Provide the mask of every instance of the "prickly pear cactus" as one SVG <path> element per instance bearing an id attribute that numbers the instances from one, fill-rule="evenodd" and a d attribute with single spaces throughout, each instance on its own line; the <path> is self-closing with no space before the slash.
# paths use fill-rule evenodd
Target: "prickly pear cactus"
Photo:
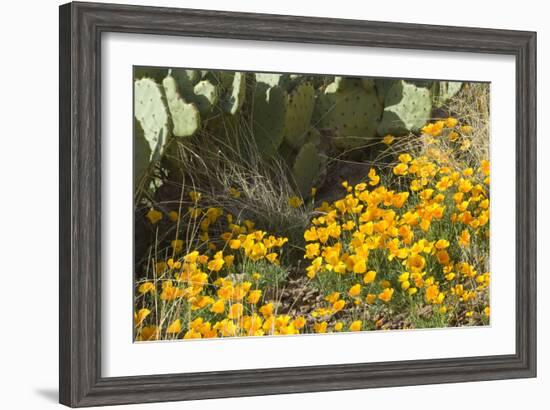
<path id="1" fill-rule="evenodd" d="M 283 140 L 286 109 L 286 96 L 283 90 L 279 86 L 271 87 L 261 83 L 256 85 L 254 92 L 252 114 L 252 129 L 254 137 L 259 149 L 264 155 L 269 156 L 273 155 Z"/>
<path id="2" fill-rule="evenodd" d="M 134 82 L 134 102 L 135 118 L 139 121 L 144 137 L 148 144 L 151 152 L 158 156 L 163 153 L 168 133 L 168 113 L 165 104 L 163 100 L 161 88 L 153 79 L 147 78 L 142 78 Z M 151 160 L 151 155 L 147 158 Z"/>
<path id="3" fill-rule="evenodd" d="M 449 100 L 453 97 L 460 91 L 463 84 L 462 82 L 437 81 L 433 83 L 431 88 L 432 98 L 433 105 L 438 108 L 442 106 Z"/>
<path id="4" fill-rule="evenodd" d="M 334 79 L 333 84 L 329 86 L 331 90 L 342 90 L 349 86 L 355 86 L 360 83 L 366 91 L 375 91 L 375 80 L 367 78 L 335 76 Z"/>
<path id="5" fill-rule="evenodd" d="M 366 78 L 362 78 L 361 81 L 362 86 L 364 87 L 366 91 L 376 91 L 375 88 L 375 81 L 372 79 Z"/>
<path id="6" fill-rule="evenodd" d="M 182 69 L 177 68 L 173 69 L 170 69 L 168 74 L 175 79 L 178 88 L 183 97 L 192 94 L 194 86 L 201 80 L 201 73 L 199 70 L 187 69 Z"/>
<path id="7" fill-rule="evenodd" d="M 173 77 L 177 86 L 177 90 L 182 98 L 188 103 L 193 103 L 199 111 L 202 117 L 206 117 L 211 113 L 218 101 L 219 95 L 218 88 L 210 79 L 210 72 L 202 70 L 178 69 L 171 69 L 169 75 Z"/>
<path id="8" fill-rule="evenodd" d="M 344 89 L 346 85 L 346 83 L 350 83 L 344 77 L 340 76 L 335 76 L 334 79 L 333 83 L 329 84 L 326 88 L 330 91 L 328 92 L 333 92 L 340 91 Z"/>
<path id="9" fill-rule="evenodd" d="M 183 99 L 178 91 L 176 80 L 172 75 L 168 75 L 163 81 L 163 85 L 167 102 L 171 115 L 173 126 L 172 132 L 175 137 L 187 137 L 192 135 L 200 128 L 200 113 L 196 106 L 192 103 L 188 103 Z"/>
<path id="10" fill-rule="evenodd" d="M 232 81 L 230 85 L 230 89 L 227 97 L 224 103 L 224 111 L 232 115 L 234 115 L 239 111 L 243 104 L 245 99 L 246 91 L 246 73 L 240 72 L 235 72 Z"/>
<path id="11" fill-rule="evenodd" d="M 374 81 L 379 100 L 382 105 L 384 105 L 385 101 L 385 96 L 389 90 L 398 80 L 386 79 L 375 79 Z"/>
<path id="12" fill-rule="evenodd" d="M 334 82 L 327 86 L 323 94 L 318 96 L 313 118 L 313 121 L 319 129 L 330 129 L 335 136 L 334 141 L 335 145 L 343 149 L 350 149 L 364 145 L 375 136 L 382 109 L 374 88 L 365 88 L 361 80 L 336 78 Z"/>
<path id="13" fill-rule="evenodd" d="M 305 143 L 311 143 L 315 145 L 316 147 L 320 146 L 321 142 L 321 135 L 319 131 L 317 129 L 313 128 L 309 128 L 305 135 Z"/>
<path id="14" fill-rule="evenodd" d="M 384 135 L 390 134 L 395 135 L 402 135 L 420 129 L 430 118 L 432 106 L 430 93 L 428 89 L 400 80 L 393 84 L 387 92 L 384 98 L 385 106 L 381 121 L 378 127 L 378 135 Z"/>
<path id="15" fill-rule="evenodd" d="M 287 143 L 296 149 L 301 146 L 305 140 L 306 134 L 309 129 L 315 101 L 315 90 L 311 84 L 303 83 L 297 86 L 288 96 L 285 120 L 284 136 Z"/>
<path id="16" fill-rule="evenodd" d="M 196 84 L 193 89 L 193 95 L 189 97 L 190 102 L 194 102 L 202 116 L 206 116 L 212 112 L 213 108 L 218 102 L 218 91 L 217 87 L 212 84 L 207 80 L 202 80 Z"/>
<path id="17" fill-rule="evenodd" d="M 158 83 L 161 83 L 163 79 L 168 73 L 168 69 L 164 68 L 150 67 L 134 67 L 134 81 L 143 78 L 150 78 L 154 80 Z"/>
<path id="18" fill-rule="evenodd" d="M 255 76 L 256 82 L 265 84 L 271 87 L 275 86 L 279 86 L 285 89 L 288 85 L 290 80 L 290 74 L 264 73 L 256 73 Z"/>
<path id="19" fill-rule="evenodd" d="M 311 188 L 316 181 L 319 175 L 319 171 L 321 163 L 319 155 L 315 146 L 313 143 L 305 143 L 300 149 L 296 157 L 292 170 L 294 180 L 299 191 L 304 198 L 309 196 Z"/>

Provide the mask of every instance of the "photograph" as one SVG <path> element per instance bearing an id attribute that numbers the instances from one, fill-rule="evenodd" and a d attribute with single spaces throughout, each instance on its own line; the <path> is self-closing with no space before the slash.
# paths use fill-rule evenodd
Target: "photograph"
<path id="1" fill-rule="evenodd" d="M 327 74 L 250 72 L 192 68 L 133 66 L 133 94 L 134 302 L 134 342 L 233 337 L 250 337 L 481 326 L 490 326 L 490 83 L 425 79 L 357 77 Z"/>
<path id="2" fill-rule="evenodd" d="M 550 330 L 541 319 L 550 315 L 545 289 L 550 289 L 550 275 L 540 273 L 550 241 L 545 228 L 550 226 L 550 164 L 545 159 L 550 150 L 550 122 L 541 114 L 550 110 L 550 82 L 540 78 L 550 71 L 550 26 L 543 2 L 528 0 L 497 8 L 491 2 L 460 2 L 448 7 L 440 1 L 342 2 L 149 0 L 56 1 L 4 2 L 2 26 L 2 136 L 2 272 L 9 276 L 3 297 L 6 334 L 2 337 L 3 409 L 57 410 L 63 408 L 161 410 L 334 410 L 349 404 L 375 409 L 444 410 L 541 409 L 550 393 Z"/>

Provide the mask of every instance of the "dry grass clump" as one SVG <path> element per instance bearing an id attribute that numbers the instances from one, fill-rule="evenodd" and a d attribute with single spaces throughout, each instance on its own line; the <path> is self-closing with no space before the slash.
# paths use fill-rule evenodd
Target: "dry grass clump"
<path id="1" fill-rule="evenodd" d="M 450 99 L 443 108 L 449 115 L 457 118 L 460 122 L 471 126 L 471 138 L 472 144 L 469 150 L 470 155 L 475 156 L 478 162 L 485 158 L 489 158 L 490 134 L 490 83 L 465 83 L 460 91 L 454 98 Z"/>

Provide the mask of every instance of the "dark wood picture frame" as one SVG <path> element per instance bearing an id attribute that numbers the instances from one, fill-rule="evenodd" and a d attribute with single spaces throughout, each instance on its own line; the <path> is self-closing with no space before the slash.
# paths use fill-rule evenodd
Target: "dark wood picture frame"
<path id="1" fill-rule="evenodd" d="M 74 407 L 321 391 L 534 377 L 536 373 L 536 33 L 532 32 L 302 17 L 88 3 L 69 3 L 60 7 L 60 325 L 60 403 Z M 515 55 L 516 64 L 516 353 L 509 355 L 319 366 L 107 378 L 101 376 L 101 282 L 101 87 L 101 35 L 108 32 L 115 32 L 293 42 L 410 49 Z"/>

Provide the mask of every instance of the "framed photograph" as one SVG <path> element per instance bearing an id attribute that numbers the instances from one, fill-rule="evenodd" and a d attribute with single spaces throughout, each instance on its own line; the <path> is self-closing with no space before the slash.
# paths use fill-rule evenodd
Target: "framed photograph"
<path id="1" fill-rule="evenodd" d="M 73 407 L 536 377 L 536 33 L 488 29 L 71 2 L 60 7 L 60 403 Z"/>

